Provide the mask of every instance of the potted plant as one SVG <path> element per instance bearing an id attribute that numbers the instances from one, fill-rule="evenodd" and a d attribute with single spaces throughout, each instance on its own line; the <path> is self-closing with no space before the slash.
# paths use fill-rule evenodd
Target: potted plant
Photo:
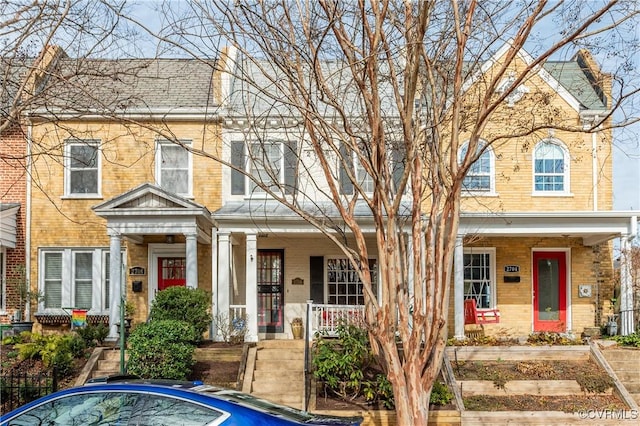
<path id="1" fill-rule="evenodd" d="M 302 339 L 303 337 L 304 331 L 304 327 L 302 318 L 298 317 L 295 317 L 291 322 L 291 328 L 294 339 Z"/>
<path id="2" fill-rule="evenodd" d="M 19 297 L 19 303 L 18 307 L 15 311 L 11 322 L 14 333 L 19 333 L 25 331 L 31 331 L 33 323 L 31 319 L 31 306 L 32 302 L 38 303 L 44 299 L 44 295 L 40 292 L 31 290 L 29 281 L 27 277 L 25 265 L 16 265 L 11 278 L 7 280 L 8 286 L 16 287 Z"/>
<path id="3" fill-rule="evenodd" d="M 127 299 L 124 303 L 124 317 L 125 335 L 128 335 L 132 323 L 133 317 L 135 313 L 135 306 L 133 302 Z M 120 329 L 120 322 L 116 323 L 119 331 Z"/>

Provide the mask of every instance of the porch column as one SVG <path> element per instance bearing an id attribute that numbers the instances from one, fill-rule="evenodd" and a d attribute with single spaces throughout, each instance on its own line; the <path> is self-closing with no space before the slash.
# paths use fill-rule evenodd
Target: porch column
<path id="1" fill-rule="evenodd" d="M 218 320 L 225 318 L 229 320 L 230 306 L 230 279 L 231 257 L 231 253 L 230 232 L 218 232 L 218 275 L 217 294 L 218 308 L 217 310 Z M 222 338 L 219 333 L 216 340 Z"/>
<path id="2" fill-rule="evenodd" d="M 631 264 L 630 241 L 626 236 L 621 238 L 622 263 L 620 269 L 620 334 L 624 336 L 634 333 L 633 289 L 631 273 L 630 272 Z"/>
<path id="3" fill-rule="evenodd" d="M 194 234 L 185 234 L 186 244 L 186 284 L 187 288 L 194 288 L 194 289 L 198 287 L 198 272 L 197 245 L 197 240 L 195 232 Z"/>
<path id="4" fill-rule="evenodd" d="M 248 233 L 246 236 L 246 265 L 245 269 L 246 287 L 246 292 L 245 296 L 247 333 L 245 337 L 245 341 L 250 342 L 258 342 L 257 293 L 257 269 L 256 265 L 257 259 L 257 235 L 254 233 Z"/>
<path id="5" fill-rule="evenodd" d="M 459 340 L 463 340 L 465 338 L 464 331 L 464 255 L 463 236 L 458 235 L 456 239 L 456 244 L 454 250 L 454 337 Z"/>
<path id="6" fill-rule="evenodd" d="M 217 287 L 218 277 L 218 234 L 216 229 L 212 229 L 211 250 L 211 290 L 211 302 L 212 322 L 210 328 L 210 339 L 214 341 L 218 333 L 215 319 L 218 317 L 218 308 L 217 297 L 218 291 Z"/>
<path id="7" fill-rule="evenodd" d="M 109 332 L 107 340 L 112 341 L 116 341 L 119 335 L 116 323 L 120 323 L 120 312 L 121 298 L 125 296 L 126 289 L 123 285 L 122 280 L 122 267 L 121 244 L 121 235 L 116 232 L 111 230 L 107 232 L 110 237 L 110 258 L 109 271 L 110 275 L 109 308 Z"/>

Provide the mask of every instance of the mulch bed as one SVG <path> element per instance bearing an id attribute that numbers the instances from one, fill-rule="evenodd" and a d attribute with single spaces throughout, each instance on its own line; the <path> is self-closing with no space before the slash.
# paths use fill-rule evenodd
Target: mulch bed
<path id="1" fill-rule="evenodd" d="M 586 394 L 584 395 L 552 396 L 526 395 L 500 396 L 479 395 L 466 397 L 464 399 L 465 409 L 472 411 L 559 411 L 571 413 L 583 410 L 596 409 L 609 409 L 614 410 L 627 408 L 625 404 L 615 395 L 600 395 Z"/>

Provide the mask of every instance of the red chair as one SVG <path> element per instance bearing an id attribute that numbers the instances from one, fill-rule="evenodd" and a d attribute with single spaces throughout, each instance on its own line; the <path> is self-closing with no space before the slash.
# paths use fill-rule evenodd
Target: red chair
<path id="1" fill-rule="evenodd" d="M 475 299 L 466 299 L 464 302 L 465 325 L 470 324 L 476 324 L 499 323 L 500 319 L 500 314 L 499 310 L 495 309 L 487 309 L 477 310 L 476 303 Z"/>
<path id="2" fill-rule="evenodd" d="M 500 312 L 496 309 L 488 309 L 478 310 L 476 306 L 476 302 L 473 298 L 464 300 L 465 336 L 472 339 L 477 338 L 484 337 L 485 334 L 484 329 L 484 324 L 489 323 L 499 323 L 500 317 Z M 474 327 L 467 327 L 468 325 Z"/>

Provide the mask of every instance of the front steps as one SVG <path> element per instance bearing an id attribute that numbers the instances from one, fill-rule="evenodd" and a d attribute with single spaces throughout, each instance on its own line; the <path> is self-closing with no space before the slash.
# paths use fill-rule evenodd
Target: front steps
<path id="1" fill-rule="evenodd" d="M 242 390 L 257 397 L 264 398 L 270 401 L 300 409 L 303 409 L 304 387 L 304 340 L 265 340 L 257 343 L 256 347 L 250 348 Z"/>
<path id="2" fill-rule="evenodd" d="M 92 378 L 103 377 L 120 374 L 120 356 L 121 356 L 119 348 L 114 349 L 107 349 L 102 351 L 102 357 L 98 360 L 97 364 L 97 368 L 93 371 L 91 376 Z M 125 359 L 128 358 L 125 353 Z"/>
<path id="3" fill-rule="evenodd" d="M 640 349 L 633 348 L 613 347 L 600 349 L 607 362 L 625 388 L 638 404 L 640 404 Z"/>

